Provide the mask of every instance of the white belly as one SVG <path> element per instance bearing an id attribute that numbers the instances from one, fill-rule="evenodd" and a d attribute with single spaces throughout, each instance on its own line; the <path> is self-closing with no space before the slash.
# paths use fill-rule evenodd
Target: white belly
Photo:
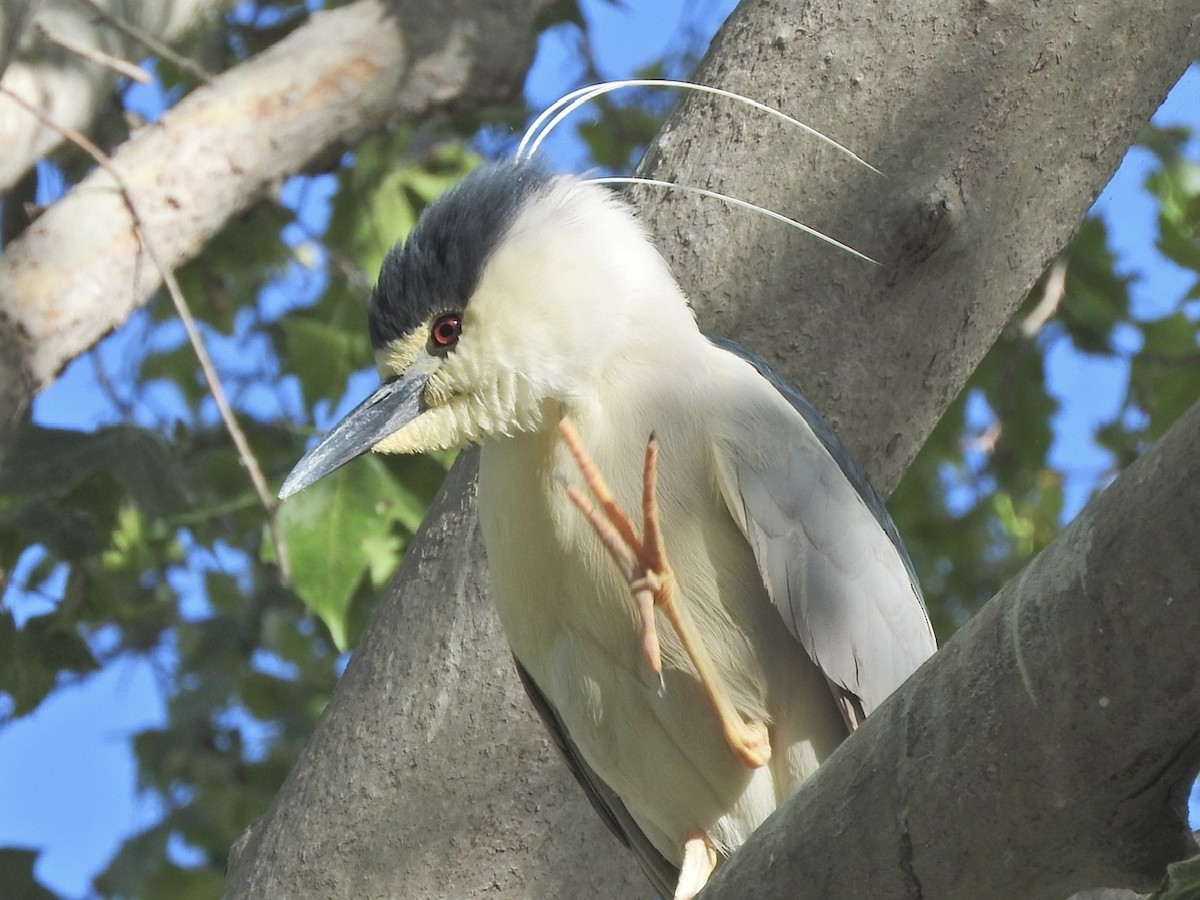
<path id="1" fill-rule="evenodd" d="M 583 517 L 567 499 L 562 481 L 580 482 L 553 426 L 548 431 L 487 442 L 481 454 L 479 504 L 496 605 L 514 653 L 555 708 L 591 768 L 615 790 L 664 857 L 678 864 L 687 838 L 702 830 L 726 853 L 740 844 L 838 743 L 845 732 L 822 676 L 783 625 L 765 595 L 752 553 L 705 473 L 707 446 L 702 433 L 661 433 L 659 497 L 668 557 L 676 574 L 683 603 L 701 632 L 723 637 L 706 642 L 736 707 L 749 717 L 772 722 L 772 763 L 754 771 L 734 758 L 670 626 L 660 614 L 657 627 L 663 652 L 663 689 L 642 656 L 635 609 L 626 583 Z M 619 501 L 639 525 L 643 444 L 610 447 L 582 416 L 575 423 Z M 706 487 L 699 510 L 694 492 L 682 504 L 678 485 Z M 620 423 L 620 434 L 649 435 L 648 423 Z"/>

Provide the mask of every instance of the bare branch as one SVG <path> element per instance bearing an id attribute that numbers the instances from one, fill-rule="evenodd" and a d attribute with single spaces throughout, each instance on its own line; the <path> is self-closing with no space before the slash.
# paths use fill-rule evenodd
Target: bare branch
<path id="1" fill-rule="evenodd" d="M 190 74 L 201 82 L 209 82 L 214 75 L 192 60 L 176 52 L 167 44 L 146 31 L 116 16 L 93 0 L 76 0 L 93 12 L 98 19 L 150 51 L 154 55 L 166 60 L 181 70 Z"/>
<path id="2" fill-rule="evenodd" d="M 120 75 L 143 84 L 150 84 L 153 80 L 148 74 L 136 65 L 95 48 L 56 33 L 42 22 L 36 22 L 35 27 L 47 40 L 80 57 L 91 61 Z"/>
<path id="3" fill-rule="evenodd" d="M 109 66 L 81 65 L 74 47 L 85 46 L 110 57 L 128 60 L 135 57 L 143 46 L 111 26 L 98 25 L 93 9 L 73 0 L 10 0 L 0 5 L 0 53 L 4 85 L 30 103 L 52 114 L 58 122 L 86 134 L 98 114 L 110 104 L 115 76 Z M 61 136 L 5 100 L 0 107 L 0 192 L 5 192 L 62 142 Z M 102 4 L 119 7 L 125 20 L 167 44 L 198 28 L 234 4 L 235 0 L 103 0 Z M 51 28 L 56 41 L 45 40 L 30 26 L 44 23 Z M 64 54 L 61 41 L 69 41 L 74 49 Z"/>

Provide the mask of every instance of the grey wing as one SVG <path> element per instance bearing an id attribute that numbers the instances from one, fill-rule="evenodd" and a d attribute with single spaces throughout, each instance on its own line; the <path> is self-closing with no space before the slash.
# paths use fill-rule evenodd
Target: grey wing
<path id="1" fill-rule="evenodd" d="M 552 706 L 520 662 L 513 658 L 521 681 L 535 708 L 575 778 L 583 789 L 590 802 L 610 830 L 623 844 L 631 849 L 644 872 L 662 897 L 673 896 L 678 879 L 678 868 L 663 857 L 638 826 L 619 797 L 586 763 Z"/>
<path id="2" fill-rule="evenodd" d="M 854 460 L 814 407 L 759 359 L 731 341 L 709 338 L 715 345 L 749 363 L 758 375 L 749 372 L 734 403 L 732 430 L 715 438 L 714 449 L 721 488 L 731 512 L 752 547 L 767 591 L 791 632 L 825 674 L 851 727 L 872 711 L 937 648 L 911 562 L 887 510 Z"/>

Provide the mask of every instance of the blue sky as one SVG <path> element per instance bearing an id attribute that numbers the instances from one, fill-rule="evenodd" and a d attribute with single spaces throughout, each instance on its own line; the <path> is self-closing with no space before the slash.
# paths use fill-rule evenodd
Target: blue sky
<path id="1" fill-rule="evenodd" d="M 153 822 L 159 813 L 152 803 L 139 799 L 129 737 L 140 730 L 165 723 L 165 701 L 152 660 L 123 659 L 76 685 L 61 688 L 33 714 L 0 730 L 0 845 L 41 849 L 37 874 L 46 885 L 69 898 L 87 897 L 91 878 L 103 868 L 125 837 Z M 1056 421 L 1055 462 L 1079 476 L 1068 478 L 1068 504 L 1073 515 L 1111 461 L 1088 438 L 1096 422 L 1110 418 L 1124 392 L 1124 367 L 1105 360 L 1055 351 L 1048 364 L 1051 388 L 1065 403 Z M 1155 162 L 1148 152 L 1134 150 L 1096 205 L 1105 218 L 1125 270 L 1135 278 L 1132 287 L 1138 316 L 1162 315 L 1189 286 L 1183 273 L 1162 259 L 1154 249 L 1155 211 L 1140 186 Z M 680 38 L 683 0 L 615 4 L 594 0 L 586 5 L 596 61 L 604 77 L 627 77 Z M 111 417 L 97 391 L 89 365 L 80 362 L 38 400 L 34 414 L 45 423 L 88 427 Z M 557 98 L 579 76 L 575 33 L 565 27 L 544 39 L 526 90 L 531 109 L 538 109 Z M 1161 124 L 1186 124 L 1200 132 L 1200 70 L 1193 66 L 1156 117 Z M 732 0 L 692 4 L 692 25 L 699 34 L 711 34 L 733 4 Z M 578 157 L 568 142 L 548 146 L 550 156 L 565 167 Z M 115 361 L 121 359 L 121 341 L 137 340 L 136 334 L 112 338 L 110 354 Z M 1200 141 L 1193 139 L 1190 156 L 1200 160 Z"/>

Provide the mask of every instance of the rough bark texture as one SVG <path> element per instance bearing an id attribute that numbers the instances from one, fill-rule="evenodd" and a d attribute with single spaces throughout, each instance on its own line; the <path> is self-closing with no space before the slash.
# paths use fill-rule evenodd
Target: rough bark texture
<path id="1" fill-rule="evenodd" d="M 518 91 L 534 47 L 532 19 L 550 0 L 533 0 L 494 7 L 457 0 L 361 1 L 320 14 L 271 49 L 195 91 L 120 149 L 113 161 L 136 196 L 157 249 L 172 268 L 192 258 L 221 227 L 278 182 L 391 120 L 415 121 L 441 110 L 479 108 Z M 42 215 L 7 249 L 0 265 L 0 435 L 16 421 L 35 392 L 49 384 L 64 365 L 121 322 L 159 286 L 160 276 L 140 246 L 126 202 L 109 174 L 98 170 Z"/>
<path id="2" fill-rule="evenodd" d="M 890 173 L 884 181 L 736 112 L 701 107 L 674 121 L 661 144 L 660 169 L 690 184 L 720 184 L 845 237 L 887 264 L 870 268 L 771 226 L 678 197 L 654 197 L 649 219 L 711 329 L 737 337 L 775 360 L 823 406 L 881 485 L 889 489 L 1050 257 L 1065 243 L 1127 145 L 1189 61 L 1197 43 L 1196 9 L 1189 0 L 1162 3 L 1132 19 L 1122 3 L 977 4 L 872 5 L 824 0 L 795 10 L 778 3 L 750 3 L 726 26 L 701 77 L 801 113 Z M 607 838 L 588 839 L 593 815 L 527 713 L 487 602 L 473 518 L 456 493 L 471 478 L 467 459 L 431 513 L 309 746 L 271 809 L 232 861 L 227 897 L 527 897 L 649 896 Z M 1073 762 L 1024 732 L 1025 717 L 1002 730 L 986 691 L 988 666 L 1008 664 L 1015 644 L 993 643 L 974 664 L 985 683 L 958 687 L 949 711 L 1017 752 L 981 784 L 941 784 L 942 820 L 904 828 L 904 808 L 855 797 L 869 813 L 827 859 L 855 868 L 874 845 L 887 863 L 920 880 L 936 847 L 962 871 L 972 871 L 956 842 L 975 822 L 971 798 L 990 803 L 999 776 L 1053 789 Z M 1041 875 L 1061 894 L 1093 877 L 1142 884 L 1149 867 L 1185 850 L 1179 830 L 1162 827 L 1168 779 L 1156 780 L 1159 748 L 1133 761 L 1148 787 L 1140 802 L 1097 813 L 1077 796 L 1065 797 L 1089 865 L 1072 878 L 1022 864 L 1035 826 L 1050 822 L 1043 791 L 1029 810 L 1008 803 L 1002 832 L 987 831 L 989 854 L 1007 859 L 1025 880 L 1006 896 L 1034 896 Z M 1148 628 L 1178 628 L 1197 595 L 1195 571 L 1184 571 L 1196 525 L 1181 521 L 1170 607 L 1161 573 L 1165 557 L 1125 558 L 1124 595 L 1158 598 L 1124 610 Z M 1147 693 L 1195 696 L 1192 669 L 1144 668 L 1101 687 L 1062 677 L 1055 688 L 1088 687 L 1055 703 L 1095 705 L 1103 693 L 1129 726 L 1157 727 L 1156 711 L 1135 710 Z M 920 737 L 927 777 L 954 769 L 954 747 L 937 742 L 938 730 L 907 736 L 895 711 L 874 729 L 897 753 Z M 1044 609 L 1036 598 L 1070 591 L 1042 565 L 1022 582 L 1016 625 Z M 1120 545 L 1120 533 L 1109 518 L 1091 528 L 1090 554 L 1067 567 L 1076 576 Z M 1133 477 L 1118 510 L 1128 524 L 1148 514 Z M 1114 595 L 1089 581 L 1080 601 L 1108 610 Z M 995 634 L 995 612 L 972 628 L 977 647 Z M 963 654 L 952 646 L 924 678 L 952 688 L 936 667 Z M 1086 657 L 1099 637 L 1091 630 L 1068 639 Z M 823 827 L 845 795 L 809 813 Z M 1129 824 L 1116 845 L 1098 847 L 1088 831 L 1109 836 Z M 938 892 L 947 882 L 930 880 L 926 899 L 978 894 Z M 1034 682 L 1034 694 L 1048 711 L 1050 684 Z M 1010 679 L 1001 686 L 1021 702 L 1026 687 Z M 1194 467 L 1162 474 L 1168 483 L 1194 473 Z M 1105 674 L 1085 658 L 1080 674 Z M 871 889 L 824 897 L 876 896 Z M 1132 824 L 1147 808 L 1160 816 Z M 756 896 L 750 884 L 733 894 Z"/>
<path id="3" fill-rule="evenodd" d="M 1187 823 L 1187 796 L 1200 760 L 1200 677 L 1196 670 L 1196 637 L 1200 632 L 1200 529 L 1195 516 L 1200 504 L 1200 409 L 1198 404 L 1153 448 L 1105 491 L 1035 560 L 869 718 L 728 863 L 704 892 L 705 900 L 725 898 L 944 898 L 1057 900 L 1078 889 L 1105 885 L 1150 890 L 1158 884 L 1168 863 L 1198 852 Z"/>
<path id="4" fill-rule="evenodd" d="M 814 246 L 811 239 L 715 203 L 680 194 L 649 204 L 648 220 L 712 332 L 734 336 L 773 363 L 828 415 L 852 451 L 865 461 L 877 488 L 890 492 L 940 416 L 1042 271 L 1064 244 L 1144 123 L 1198 51 L 1197 6 L 1190 0 L 1160 0 L 1131 15 L 1127 4 L 1103 0 L 1066 4 L 940 0 L 919 3 L 765 2 L 743 4 L 723 29 L 697 79 L 735 90 L 777 106 L 847 146 L 887 174 L 882 178 L 807 137 L 728 102 L 690 97 L 663 132 L 647 163 L 657 177 L 678 177 L 780 210 L 841 239 L 884 264 L 878 267 L 848 262 L 835 248 Z"/>

